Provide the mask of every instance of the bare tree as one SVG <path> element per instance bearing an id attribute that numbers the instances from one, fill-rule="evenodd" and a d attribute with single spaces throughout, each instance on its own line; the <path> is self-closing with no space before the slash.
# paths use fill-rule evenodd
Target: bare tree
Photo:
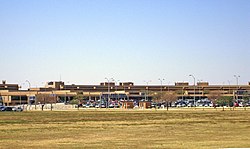
<path id="1" fill-rule="evenodd" d="M 153 92 L 155 93 L 151 93 L 151 95 L 153 99 L 154 102 L 158 103 L 162 101 L 162 96 L 161 92 Z"/>
<path id="2" fill-rule="evenodd" d="M 213 103 L 213 107 L 216 108 L 217 98 L 218 100 L 221 96 L 221 92 L 219 91 L 212 91 L 208 93 L 208 97 L 211 101 Z"/>
<path id="3" fill-rule="evenodd" d="M 169 92 L 164 92 L 162 96 L 162 100 L 166 103 L 167 109 L 168 111 L 169 105 L 169 103 L 172 107 L 172 102 L 177 100 L 178 98 L 177 94 L 175 93 L 177 92 L 171 91 L 167 91 Z"/>
<path id="4" fill-rule="evenodd" d="M 161 92 L 163 93 L 159 92 L 156 92 L 150 95 L 154 96 L 153 97 L 153 101 L 157 103 L 164 102 L 167 108 L 168 111 L 169 105 L 173 105 L 171 104 L 172 102 L 177 100 L 177 96 L 176 92 L 170 91 L 166 91 L 168 92 Z"/>

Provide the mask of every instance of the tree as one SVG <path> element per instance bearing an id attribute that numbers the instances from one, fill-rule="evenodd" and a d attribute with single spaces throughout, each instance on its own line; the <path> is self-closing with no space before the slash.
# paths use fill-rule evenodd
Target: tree
<path id="1" fill-rule="evenodd" d="M 161 102 L 165 102 L 166 107 L 167 105 L 167 111 L 169 107 L 169 104 L 171 105 L 173 105 L 169 103 L 172 103 L 172 102 L 177 100 L 177 96 L 176 92 L 170 91 L 166 91 L 168 92 L 164 92 L 160 93 L 161 92 L 155 93 L 153 95 L 153 100 L 158 103 Z"/>
<path id="2" fill-rule="evenodd" d="M 68 103 L 77 105 L 78 110 L 79 108 L 79 107 L 82 103 L 84 99 L 83 93 L 82 92 L 78 92 L 76 96 L 73 97 L 73 100 L 72 100 Z"/>
<path id="3" fill-rule="evenodd" d="M 159 92 L 155 92 L 151 94 L 152 97 L 154 102 L 158 103 L 161 102 L 162 98 L 162 94 Z"/>
<path id="4" fill-rule="evenodd" d="M 219 91 L 211 91 L 210 93 L 209 91 L 208 97 L 211 101 L 213 105 L 214 108 L 216 108 L 217 100 L 218 99 L 221 97 L 221 92 Z"/>
<path id="5" fill-rule="evenodd" d="M 171 103 L 172 103 L 172 102 L 177 100 L 177 96 L 176 92 L 170 91 L 163 93 L 162 97 L 162 101 L 166 103 L 167 107 L 167 111 L 169 107 L 169 104 L 171 105 L 173 105 L 169 103 Z"/>
<path id="6" fill-rule="evenodd" d="M 218 105 L 222 106 L 223 108 L 223 112 L 224 110 L 224 106 L 228 105 L 229 107 L 231 103 L 232 105 L 233 99 L 233 97 L 229 96 L 222 96 L 218 98 L 217 101 Z"/>
<path id="7" fill-rule="evenodd" d="M 250 93 L 249 95 L 248 91 L 245 91 L 243 94 L 243 101 L 244 109 L 246 110 L 247 103 L 249 103 L 250 97 Z"/>

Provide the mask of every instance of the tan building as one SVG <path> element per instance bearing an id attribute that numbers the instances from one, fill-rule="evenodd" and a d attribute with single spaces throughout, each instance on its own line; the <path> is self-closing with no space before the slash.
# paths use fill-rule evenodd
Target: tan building
<path id="1" fill-rule="evenodd" d="M 138 100 L 136 101 L 147 100 L 151 102 L 152 98 L 151 94 L 159 92 L 162 90 L 164 92 L 176 92 L 179 99 L 193 99 L 195 96 L 196 100 L 198 99 L 205 98 L 209 97 L 209 94 L 213 92 L 219 92 L 223 96 L 231 96 L 235 98 L 243 98 L 245 93 L 250 94 L 250 82 L 246 85 L 211 85 L 207 82 L 200 82 L 195 85 L 190 85 L 186 82 L 176 82 L 175 85 L 135 85 L 131 82 L 127 82 L 121 83 L 117 85 L 113 82 L 109 82 L 109 85 L 105 82 L 98 85 L 67 85 L 60 81 L 58 82 L 48 82 L 45 87 L 39 88 L 31 88 L 27 90 L 19 90 L 18 84 L 8 84 L 4 80 L 0 86 L 0 104 L 2 103 L 6 105 L 31 104 L 38 103 L 37 96 L 43 96 L 49 100 L 50 96 L 56 97 L 56 102 L 68 102 L 73 99 L 76 95 L 80 94 L 87 100 L 92 100 L 96 101 L 102 99 L 106 100 L 109 98 L 112 100 Z"/>

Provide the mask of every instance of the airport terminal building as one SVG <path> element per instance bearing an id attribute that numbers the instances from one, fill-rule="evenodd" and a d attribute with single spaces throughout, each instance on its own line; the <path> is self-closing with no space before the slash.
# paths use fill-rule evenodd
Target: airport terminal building
<path id="1" fill-rule="evenodd" d="M 200 99 L 207 98 L 214 92 L 218 92 L 223 96 L 230 96 L 234 98 L 241 99 L 245 95 L 250 93 L 250 82 L 245 85 L 211 85 L 207 82 L 199 82 L 194 85 L 190 85 L 186 82 L 176 82 L 175 85 L 136 85 L 132 82 L 120 82 L 119 84 L 115 84 L 115 82 L 103 82 L 98 85 L 76 85 L 74 84 L 68 85 L 61 81 L 47 82 L 45 86 L 40 88 L 30 88 L 27 90 L 21 90 L 17 84 L 9 84 L 5 81 L 2 81 L 0 85 L 0 103 L 7 106 L 27 104 L 55 103 L 66 103 L 72 100 L 79 95 L 86 100 L 92 101 L 103 100 L 105 101 L 109 99 L 110 100 L 135 101 L 152 101 L 153 95 L 162 92 L 175 92 L 178 99 L 182 99 L 191 100 L 195 98 L 196 100 Z"/>

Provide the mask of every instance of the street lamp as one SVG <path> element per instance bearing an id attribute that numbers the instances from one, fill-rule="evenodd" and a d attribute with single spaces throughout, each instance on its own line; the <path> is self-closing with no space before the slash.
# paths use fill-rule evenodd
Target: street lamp
<path id="1" fill-rule="evenodd" d="M 113 78 L 110 79 L 115 82 L 115 84 L 118 84 L 116 85 L 115 85 L 115 89 L 117 92 L 117 86 L 119 85 L 119 81 L 121 80 L 116 80 Z"/>
<path id="2" fill-rule="evenodd" d="M 108 79 L 107 77 L 105 78 L 108 82 L 108 96 L 107 107 L 108 107 L 110 99 L 110 79 Z"/>
<path id="3" fill-rule="evenodd" d="M 188 75 L 194 79 L 194 106 L 196 106 L 195 97 L 195 78 L 192 74 Z"/>
<path id="4" fill-rule="evenodd" d="M 43 100 L 44 104 L 43 107 L 45 105 L 46 105 L 47 98 L 46 100 L 47 96 L 46 92 L 47 92 L 46 86 L 46 82 L 42 82 L 42 84 L 44 84 L 45 93 L 43 94 L 43 98 L 44 102 Z M 43 110 L 43 108 L 42 106 L 42 110 Z"/>
<path id="5" fill-rule="evenodd" d="M 237 75 L 234 75 L 234 76 L 236 79 L 237 89 L 236 96 L 236 100 L 238 100 L 238 92 L 239 86 L 238 81 L 239 83 L 239 77 L 241 76 Z"/>
<path id="6" fill-rule="evenodd" d="M 222 82 L 222 93 L 224 96 L 224 86 L 225 82 Z"/>
<path id="7" fill-rule="evenodd" d="M 229 92 L 228 93 L 230 97 L 230 81 L 228 79 L 229 88 Z"/>
<path id="8" fill-rule="evenodd" d="M 200 89 L 202 87 L 198 86 L 199 90 L 199 100 L 201 100 Z M 202 82 L 204 80 L 197 80 L 198 82 Z"/>
<path id="9" fill-rule="evenodd" d="M 31 84 L 29 80 L 24 81 L 27 82 L 29 85 L 29 89 L 31 86 Z"/>
<path id="10" fill-rule="evenodd" d="M 19 101 L 20 103 L 19 103 L 21 107 L 21 95 L 19 97 Z M 20 84 L 19 88 L 21 89 L 22 87 Z"/>
<path id="11" fill-rule="evenodd" d="M 148 81 L 144 81 L 147 85 L 147 89 L 146 87 L 147 91 L 145 95 L 145 100 L 148 101 L 148 83 L 152 81 L 150 80 Z"/>
<path id="12" fill-rule="evenodd" d="M 166 79 L 159 79 L 161 78 L 157 79 L 160 81 L 161 85 L 161 100 L 162 98 L 162 82 Z"/>
<path id="13" fill-rule="evenodd" d="M 236 77 L 236 83 L 238 87 L 238 80 L 240 76 L 238 75 L 234 75 L 235 79 Z"/>
<path id="14" fill-rule="evenodd" d="M 118 85 L 115 85 L 115 89 L 117 92 L 117 86 L 119 85 L 119 81 L 121 80 L 117 80 L 117 82 L 114 78 L 110 78 L 112 79 L 112 81 L 116 82 L 114 83 Z M 118 94 L 116 97 L 116 101 L 118 97 L 119 100 L 119 93 L 116 93 Z"/>

